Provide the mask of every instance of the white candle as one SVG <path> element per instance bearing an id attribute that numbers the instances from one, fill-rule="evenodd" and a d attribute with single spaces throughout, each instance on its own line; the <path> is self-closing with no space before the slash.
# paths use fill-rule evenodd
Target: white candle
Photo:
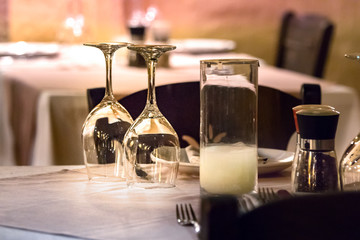
<path id="1" fill-rule="evenodd" d="M 242 145 L 242 147 L 230 145 L 220 145 L 216 146 L 210 146 L 200 149 L 200 185 L 206 192 L 214 194 L 233 194 L 237 195 L 241 194 L 248 193 L 254 190 L 257 182 L 257 151 L 256 147 L 251 147 Z"/>

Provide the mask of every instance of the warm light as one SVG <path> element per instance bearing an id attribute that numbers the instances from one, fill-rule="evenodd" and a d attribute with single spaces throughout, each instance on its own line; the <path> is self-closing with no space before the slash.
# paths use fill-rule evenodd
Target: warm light
<path id="1" fill-rule="evenodd" d="M 84 22 L 84 17 L 81 15 L 79 15 L 75 17 L 68 17 L 65 21 L 65 27 L 68 29 L 72 29 L 73 34 L 76 38 L 77 37 L 81 36 L 83 32 Z"/>

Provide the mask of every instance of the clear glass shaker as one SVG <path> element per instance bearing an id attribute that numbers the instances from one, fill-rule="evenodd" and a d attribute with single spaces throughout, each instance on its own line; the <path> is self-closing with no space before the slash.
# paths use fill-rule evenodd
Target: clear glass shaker
<path id="1" fill-rule="evenodd" d="M 300 148 L 300 136 L 299 127 L 298 125 L 296 113 L 301 110 L 306 109 L 311 109 L 315 110 L 315 109 L 319 110 L 326 109 L 335 110 L 335 108 L 331 106 L 327 105 L 315 104 L 302 104 L 304 105 L 299 105 L 295 107 L 292 109 L 293 111 L 294 120 L 296 132 L 296 141 L 295 152 L 292 167 L 291 181 L 291 185 L 292 191 L 295 191 L 294 186 L 296 169 L 298 164 L 298 160 Z"/>
<path id="2" fill-rule="evenodd" d="M 337 160 L 335 149 L 335 137 L 339 115 L 339 112 L 332 109 L 304 109 L 296 112 L 300 136 L 300 147 L 298 155 L 298 163 L 294 173 L 293 192 L 302 192 L 315 193 L 337 191 L 340 189 L 340 185 Z"/>

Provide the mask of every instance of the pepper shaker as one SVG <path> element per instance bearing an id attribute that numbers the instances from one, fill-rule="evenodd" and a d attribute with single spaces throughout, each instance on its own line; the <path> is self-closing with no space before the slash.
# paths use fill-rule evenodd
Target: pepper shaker
<path id="1" fill-rule="evenodd" d="M 298 123 L 296 113 L 301 110 L 307 109 L 308 110 L 315 110 L 322 111 L 325 109 L 335 110 L 335 108 L 331 106 L 327 105 L 315 104 L 307 104 L 303 105 L 299 105 L 292 108 L 293 112 L 295 126 L 296 132 L 296 139 L 295 152 L 293 161 L 292 165 L 291 184 L 292 191 L 295 191 L 294 187 L 295 175 L 296 171 L 295 171 L 298 165 L 298 159 L 300 148 L 300 136 Z"/>
<path id="2" fill-rule="evenodd" d="M 298 154 L 298 162 L 293 174 L 294 178 L 293 187 L 293 192 L 307 192 L 314 193 L 338 191 L 340 188 L 337 159 L 335 149 L 335 137 L 339 115 L 339 113 L 333 109 L 322 108 L 324 109 L 304 109 L 296 112 L 300 137 L 300 148 Z"/>

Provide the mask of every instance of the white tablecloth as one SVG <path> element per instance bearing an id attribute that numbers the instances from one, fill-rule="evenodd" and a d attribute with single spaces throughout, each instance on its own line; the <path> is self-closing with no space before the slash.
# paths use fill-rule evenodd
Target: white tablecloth
<path id="1" fill-rule="evenodd" d="M 19 60 L 10 65 L 2 65 L 3 78 L 0 79 L 0 89 L 14 89 L 7 95 L 2 95 L 2 104 L 7 103 L 13 105 L 0 107 L 1 118 L 5 118 L 0 121 L 0 139 L 13 139 L 13 143 L 3 140 L 0 147 L 0 153 L 7 156 L 0 159 L 0 165 L 5 165 L 17 162 L 36 165 L 69 164 L 81 164 L 83 160 L 80 138 L 81 126 L 87 114 L 87 105 L 85 92 L 87 88 L 105 86 L 105 65 L 103 57 L 99 50 L 86 47 L 72 47 L 58 58 L 54 59 L 26 60 Z M 322 103 L 334 106 L 341 114 L 336 139 L 336 150 L 339 158 L 360 128 L 359 118 L 360 114 L 359 100 L 356 92 L 352 88 L 319 80 L 313 77 L 269 66 L 262 62 L 259 71 L 259 84 L 276 88 L 295 95 L 299 94 L 300 88 L 303 83 L 313 83 L 320 84 L 322 91 Z M 200 55 L 171 54 L 170 63 L 171 68 L 157 68 L 156 85 L 180 82 L 200 80 L 199 60 L 213 58 L 250 58 L 246 55 L 235 53 Z M 114 64 L 113 73 L 114 92 L 119 98 L 147 87 L 147 81 L 146 70 L 142 68 L 131 68 L 126 66 L 126 59 L 120 49 L 120 54 Z M 289 143 L 289 151 L 294 148 L 295 137 Z M 1 149 L 9 149 L 12 145 L 15 150 L 5 153 Z M 28 126 L 22 126 L 25 122 Z"/>
<path id="2" fill-rule="evenodd" d="M 125 189 L 121 183 L 97 183 L 89 182 L 83 166 L 61 166 L 39 167 L 28 166 L 14 167 L 0 167 L 0 239 L 20 239 L 25 236 L 29 239 L 66 239 L 66 237 L 78 237 L 82 239 L 124 239 L 128 240 L 135 239 L 197 239 L 195 232 L 192 228 L 182 227 L 177 224 L 175 216 L 175 204 L 180 203 L 191 203 L 199 217 L 200 204 L 199 181 L 197 177 L 179 175 L 176 188 L 164 189 Z M 272 178 L 259 178 L 259 185 L 263 187 L 273 187 L 277 189 L 289 189 L 289 171 Z"/>

